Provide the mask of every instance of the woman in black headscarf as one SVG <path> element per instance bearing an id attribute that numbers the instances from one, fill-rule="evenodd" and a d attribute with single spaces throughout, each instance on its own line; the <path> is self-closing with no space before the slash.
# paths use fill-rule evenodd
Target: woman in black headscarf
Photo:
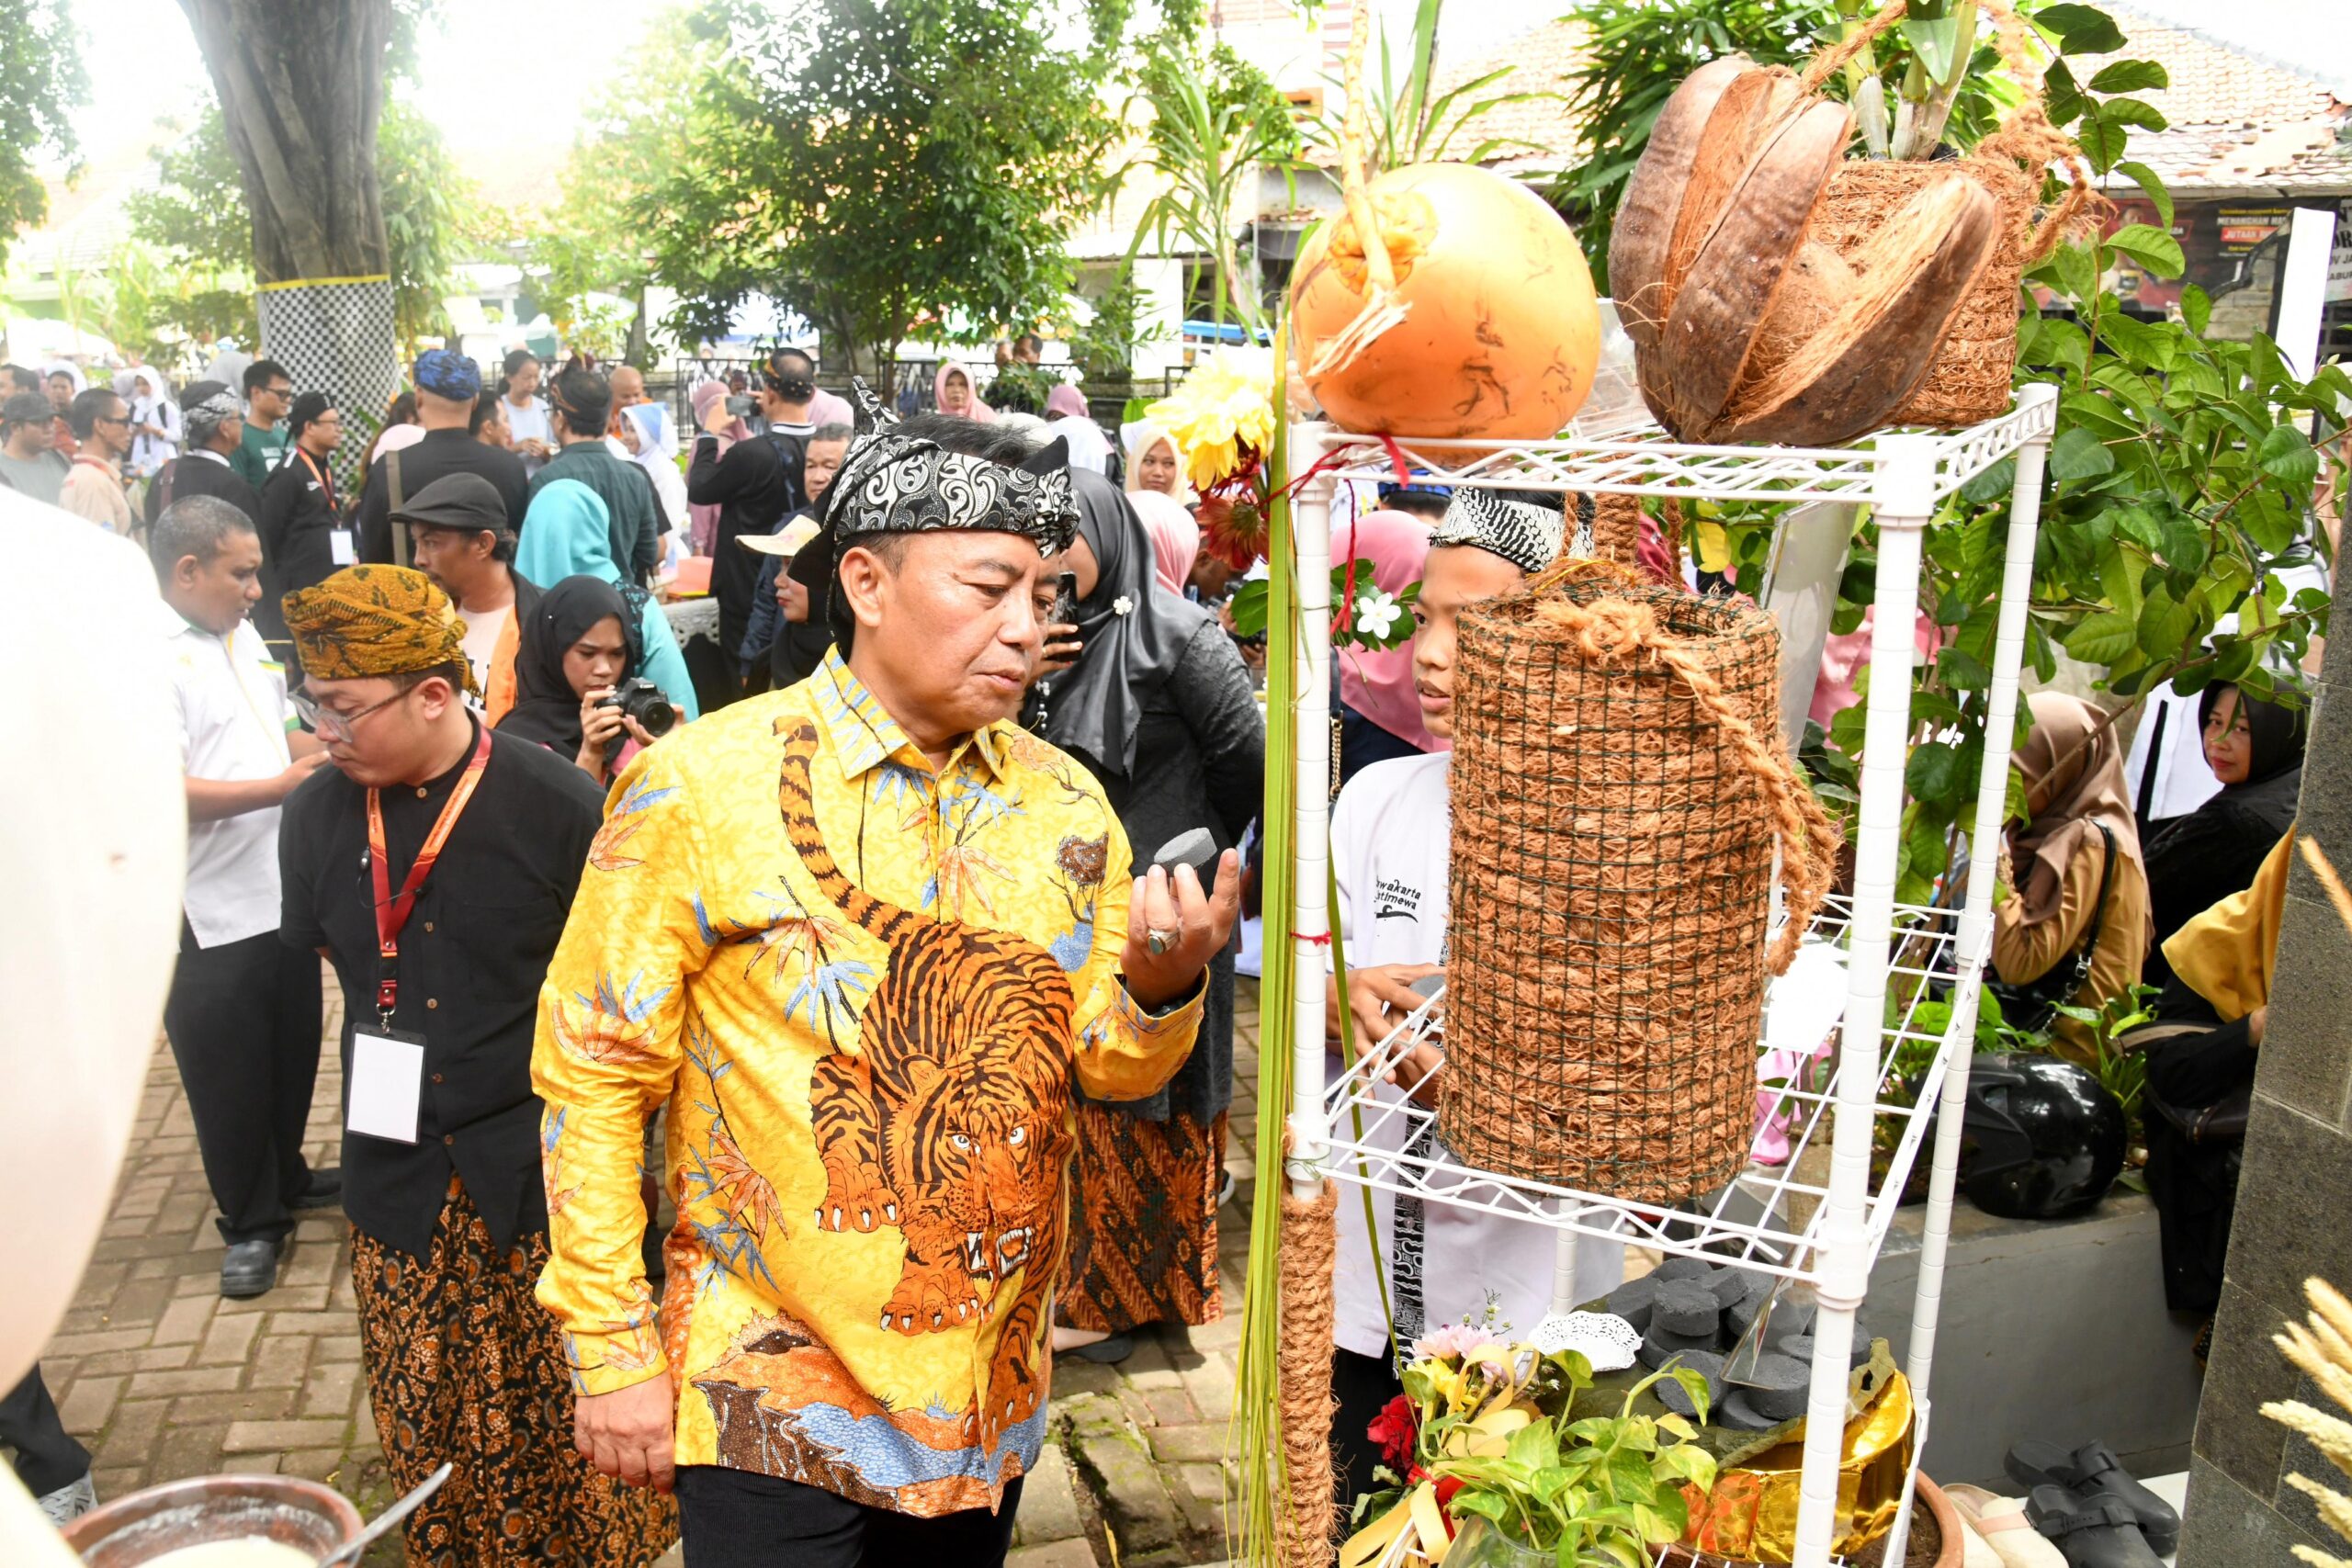
<path id="1" fill-rule="evenodd" d="M 517 634 L 515 705 L 496 727 L 502 734 L 538 743 L 572 761 L 602 784 L 627 757 L 615 755 L 616 740 L 650 744 L 654 739 L 616 709 L 595 705 L 621 682 L 639 672 L 643 660 L 639 618 L 628 611 L 616 586 L 591 575 L 565 577 L 543 593 Z"/>
<path id="2" fill-rule="evenodd" d="M 2205 758 L 2223 788 L 2196 811 L 2167 823 L 2152 836 L 2145 853 L 2154 938 L 2143 980 L 2162 987 L 2172 974 L 2159 949 L 2180 927 L 2221 899 L 2248 888 L 2263 861 L 2291 824 L 2298 807 L 2308 710 L 2249 697 L 2234 684 L 2210 685 L 2199 695 Z"/>
<path id="3" fill-rule="evenodd" d="M 1261 807 L 1265 730 L 1240 654 L 1212 614 L 1156 586 L 1153 552 L 1142 521 L 1123 494 L 1100 474 L 1072 470 L 1080 535 L 1064 559 L 1077 577 L 1077 660 L 1036 686 L 1028 716 L 1032 728 L 1090 768 L 1119 815 L 1139 875 L 1166 843 L 1196 828 L 1207 828 L 1220 849 L 1235 846 Z M 1231 1095 L 1234 967 L 1230 952 L 1212 962 L 1199 1038 L 1184 1066 L 1161 1092 L 1140 1102 L 1080 1102 L 1070 1235 L 1057 1303 L 1057 1348 L 1114 1362 L 1131 1348 L 1126 1331 L 1159 1320 L 1204 1324 L 1222 1315 L 1216 1265 L 1227 1109 Z"/>

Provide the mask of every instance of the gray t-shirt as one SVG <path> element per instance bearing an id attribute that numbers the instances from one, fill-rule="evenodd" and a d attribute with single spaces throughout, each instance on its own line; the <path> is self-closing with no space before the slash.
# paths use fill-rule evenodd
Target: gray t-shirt
<path id="1" fill-rule="evenodd" d="M 52 505 L 60 504 L 62 485 L 70 467 L 62 457 L 53 451 L 44 451 L 28 459 L 18 459 L 0 450 L 0 478 L 20 492 L 35 500 Z"/>

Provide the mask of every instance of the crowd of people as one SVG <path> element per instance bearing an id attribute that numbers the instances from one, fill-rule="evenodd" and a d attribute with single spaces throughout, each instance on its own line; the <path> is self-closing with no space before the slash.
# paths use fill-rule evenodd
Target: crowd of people
<path id="1" fill-rule="evenodd" d="M 685 431 L 635 369 L 507 355 L 492 386 L 466 355 L 430 350 L 339 484 L 347 410 L 266 358 L 179 390 L 147 366 L 102 389 L 19 369 L 0 411 L 0 482 L 144 544 L 174 662 L 191 824 L 180 960 L 165 1020 L 220 1220 L 223 1296 L 272 1290 L 300 1210 L 339 1205 L 349 1219 L 369 1400 L 396 1488 L 458 1468 L 405 1527 L 415 1562 L 645 1563 L 683 1527 L 692 1565 L 1001 1560 L 1043 1427 L 1052 1357 L 1119 1361 L 1145 1330 L 1215 1320 L 1241 904 L 1264 788 L 1263 647 L 1221 615 L 1234 574 L 1204 543 L 1178 443 L 1148 421 L 1105 427 L 1072 387 L 1032 414 L 991 408 L 973 368 L 943 363 L 929 410 L 902 416 L 818 388 L 814 359 L 787 346 L 741 381 L 703 380 Z M 2018 1003 L 2088 1007 L 2160 983 L 2150 1091 L 2195 1113 L 2252 1076 L 2301 751 L 2301 711 L 2222 683 L 2198 699 L 2216 794 L 2159 826 L 2137 810 L 2113 725 L 2078 699 L 2038 693 L 1993 962 Z M 1410 645 L 1335 660 L 1340 760 L 1330 849 L 1350 968 L 1329 982 L 1329 1043 L 1386 1036 L 1445 964 L 1455 617 L 1547 567 L 1571 536 L 1564 496 L 1401 489 L 1350 515 L 1352 547 L 1387 592 L 1419 582 Z M 1397 1393 L 1397 1353 L 1426 1327 L 1487 1315 L 1531 1326 L 1550 1303 L 1550 1232 L 1379 1193 L 1340 1210 L 1334 1445 L 1350 1492 L 1372 1484 L 1366 1427 Z M 2211 1312 L 2233 1165 L 2150 1123 L 2174 1304 Z M 304 1160 L 322 1010 L 322 957 L 344 995 L 345 1134 L 339 1168 Z M 714 628 L 681 638 L 662 587 L 707 571 Z M 37 1374 L 0 1409 L 11 1431 L 55 1425 Z M 1576 1276 L 1589 1295 L 1621 1277 L 1622 1248 L 1584 1242 Z M 1442 1068 L 1425 1052 L 1385 1092 L 1431 1099 Z M 1202 869 L 1157 858 L 1199 829 L 1217 852 Z M 46 1499 L 61 1516 L 89 1504 L 86 1466 Z M 2059 1048 L 2092 1060 L 2096 1031 L 2062 1016 Z"/>

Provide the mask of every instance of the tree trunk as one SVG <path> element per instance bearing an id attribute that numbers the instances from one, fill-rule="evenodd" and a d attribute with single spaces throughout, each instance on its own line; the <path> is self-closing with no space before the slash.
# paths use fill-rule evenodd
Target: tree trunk
<path id="1" fill-rule="evenodd" d="M 312 0 L 290 8 L 278 0 L 182 0 L 215 87 L 253 219 L 255 276 L 262 283 L 385 275 L 390 265 L 375 159 L 390 17 L 390 0 Z"/>

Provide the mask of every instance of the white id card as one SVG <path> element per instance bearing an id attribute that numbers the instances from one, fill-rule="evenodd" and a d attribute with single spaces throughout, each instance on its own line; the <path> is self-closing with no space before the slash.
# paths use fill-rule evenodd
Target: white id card
<path id="1" fill-rule="evenodd" d="M 354 1031 L 346 1131 L 413 1145 L 416 1143 L 424 1048 L 422 1040 L 379 1032 Z"/>
<path id="2" fill-rule="evenodd" d="M 356 564 L 356 537 L 351 530 L 338 527 L 330 529 L 332 563 L 339 567 Z"/>

